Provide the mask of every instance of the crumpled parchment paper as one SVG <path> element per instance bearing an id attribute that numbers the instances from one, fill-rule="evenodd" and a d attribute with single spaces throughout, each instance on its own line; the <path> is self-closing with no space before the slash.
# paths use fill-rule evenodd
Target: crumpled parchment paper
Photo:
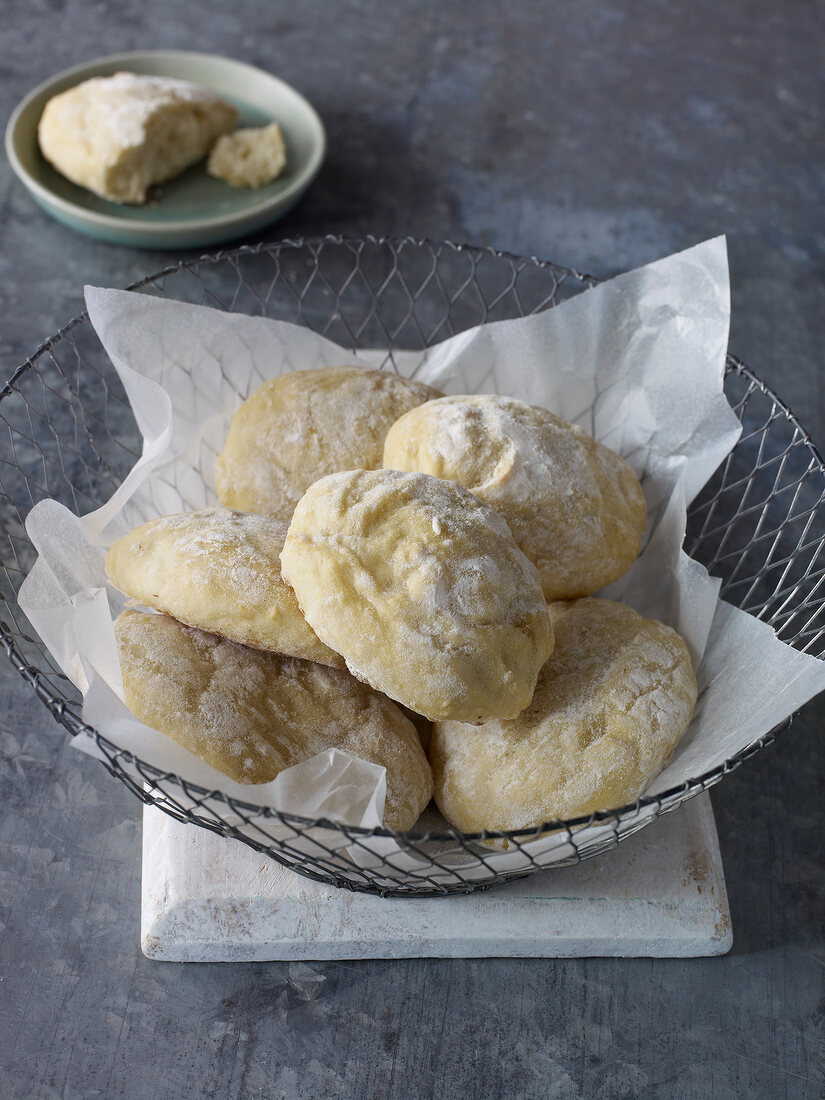
<path id="1" fill-rule="evenodd" d="M 473 328 L 422 352 L 393 352 L 397 370 L 449 393 L 500 392 L 543 406 L 582 426 L 629 461 L 641 478 L 650 513 L 645 548 L 630 572 L 603 594 L 626 601 L 641 613 L 668 623 L 687 639 L 696 667 L 701 696 L 692 722 L 669 765 L 646 793 L 661 792 L 718 766 L 825 688 L 825 663 L 779 642 L 771 627 L 717 599 L 720 583 L 682 552 L 687 507 L 737 440 L 741 427 L 723 395 L 723 379 L 729 320 L 729 287 L 725 241 L 720 237 L 599 285 L 540 315 Z M 144 441 L 142 457 L 108 503 L 80 519 L 52 500 L 34 506 L 26 525 L 40 556 L 20 591 L 20 604 L 61 666 L 84 694 L 84 717 L 109 739 L 155 766 L 258 805 L 370 827 L 380 823 L 384 799 L 384 770 L 334 750 L 287 771 L 270 784 L 246 787 L 232 782 L 164 736 L 138 722 L 125 708 L 112 623 L 124 598 L 107 588 L 103 565 L 106 549 L 120 534 L 151 517 L 216 504 L 213 468 L 234 410 L 258 384 L 284 371 L 342 364 L 376 366 L 386 361 L 385 349 L 352 353 L 299 326 L 121 291 L 88 287 L 85 294 L 92 322 L 125 387 Z M 374 843 L 377 859 L 398 850 L 387 840 Z M 511 870 L 519 852 L 491 856 Z M 563 836 L 541 842 L 563 854 Z M 77 747 L 95 752 L 94 742 L 81 734 Z M 361 848 L 356 861 L 371 862 Z"/>

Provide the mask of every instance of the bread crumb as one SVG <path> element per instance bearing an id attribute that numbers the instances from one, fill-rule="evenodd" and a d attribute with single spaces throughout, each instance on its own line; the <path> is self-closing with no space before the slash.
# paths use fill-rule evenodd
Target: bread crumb
<path id="1" fill-rule="evenodd" d="M 208 173 L 236 187 L 257 188 L 273 181 L 281 174 L 286 164 L 286 151 L 281 127 L 274 122 L 264 127 L 239 129 L 232 133 L 222 135 L 212 149 L 207 166 Z"/>

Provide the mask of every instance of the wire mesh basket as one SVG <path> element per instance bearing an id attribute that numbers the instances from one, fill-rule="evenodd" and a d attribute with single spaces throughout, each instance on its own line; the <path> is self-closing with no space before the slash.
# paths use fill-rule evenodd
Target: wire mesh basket
<path id="1" fill-rule="evenodd" d="M 415 832 L 358 828 L 281 813 L 201 788 L 126 753 L 82 721 L 80 695 L 57 666 L 20 611 L 15 596 L 36 555 L 23 527 L 26 514 L 41 499 L 53 497 L 80 515 L 97 508 L 112 494 L 140 455 L 141 440 L 123 389 L 85 314 L 71 321 L 21 365 L 0 393 L 0 423 L 8 438 L 0 459 L 0 522 L 2 526 L 0 637 L 9 658 L 59 722 L 71 733 L 93 737 L 104 765 L 143 801 L 175 817 L 239 840 L 305 876 L 341 887 L 388 896 L 433 896 L 485 888 L 548 866 L 571 864 L 601 853 L 712 785 L 771 740 L 775 729 L 714 769 L 664 793 L 615 810 L 505 833 L 465 834 L 423 817 Z M 548 309 L 597 281 L 547 262 L 448 243 L 328 237 L 317 241 L 288 241 L 231 251 L 175 265 L 137 285 L 144 293 L 302 324 L 349 349 L 388 347 L 387 365 L 391 369 L 394 349 L 421 349 L 480 323 L 524 316 Z M 738 360 L 728 357 L 725 384 L 727 396 L 744 429 L 739 442 L 690 509 L 685 550 L 721 579 L 724 598 L 771 624 L 782 641 L 821 658 L 825 649 L 825 468 L 816 448 L 789 408 Z"/>

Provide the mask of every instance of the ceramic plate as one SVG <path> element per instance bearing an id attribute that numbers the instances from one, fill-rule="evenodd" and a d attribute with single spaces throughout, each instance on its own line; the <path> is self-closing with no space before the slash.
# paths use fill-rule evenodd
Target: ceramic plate
<path id="1" fill-rule="evenodd" d="M 58 221 L 82 233 L 114 243 L 147 248 L 195 248 L 224 242 L 256 231 L 285 214 L 296 203 L 317 174 L 325 153 L 325 135 L 322 123 L 311 105 L 293 88 L 268 73 L 244 63 L 212 55 L 175 51 L 145 51 L 113 55 L 67 70 L 39 86 L 20 103 L 10 119 L 6 133 L 6 150 L 12 167 L 37 202 Z M 61 176 L 41 155 L 37 141 L 37 124 L 49 98 L 91 77 L 109 75 L 122 70 L 188 80 L 207 87 L 238 108 L 240 126 L 260 126 L 276 120 L 282 126 L 287 150 L 287 168 L 276 181 L 257 189 L 235 188 L 206 174 L 204 161 L 154 190 L 147 205 L 133 206 L 110 203 Z"/>

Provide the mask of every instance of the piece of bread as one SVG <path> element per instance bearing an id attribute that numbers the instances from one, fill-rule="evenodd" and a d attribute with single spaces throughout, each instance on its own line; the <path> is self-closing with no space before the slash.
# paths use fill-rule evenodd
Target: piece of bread
<path id="1" fill-rule="evenodd" d="M 266 517 L 211 507 L 195 512 L 167 516 L 149 521 L 117 540 L 106 555 L 106 570 L 109 580 L 122 592 L 149 607 L 169 614 L 187 625 L 209 631 L 244 645 L 344 668 L 343 658 L 323 644 L 303 618 L 293 591 L 281 578 L 279 557 L 286 533 L 286 525 Z"/>
<path id="2" fill-rule="evenodd" d="M 126 610 L 115 622 L 126 704 L 140 721 L 166 734 L 224 774 L 241 783 L 267 783 L 283 770 L 332 747 L 386 768 L 385 826 L 400 830 L 411 829 L 432 795 L 432 775 L 415 729 L 395 705 L 342 671 L 314 663 L 257 651 L 183 625 L 168 616 Z"/>
<path id="3" fill-rule="evenodd" d="M 438 391 L 386 371 L 367 370 L 350 366 L 284 373 L 258 387 L 234 414 L 224 448 L 216 463 L 215 476 L 219 501 L 227 507 L 266 514 L 289 522 L 294 508 L 308 487 L 326 474 L 349 469 L 373 469 L 381 466 L 385 435 L 396 419 L 409 409 L 438 395 Z"/>
<path id="4" fill-rule="evenodd" d="M 513 717 L 529 704 L 540 668 L 552 650 L 552 631 L 537 572 L 517 547 L 504 521 L 460 486 L 425 475 L 386 470 L 358 470 L 329 475 L 311 486 L 295 509 L 281 556 L 282 574 L 294 590 L 307 620 L 324 643 L 343 655 L 352 674 L 429 719 L 453 718 L 474 723 L 490 716 Z"/>
<path id="5" fill-rule="evenodd" d="M 206 89 L 185 81 L 121 72 L 109 77 L 94 77 L 48 100 L 37 130 L 42 155 L 71 181 L 113 202 L 137 204 L 145 203 L 149 187 L 173 178 L 205 157 L 219 135 L 233 129 L 237 120 L 237 110 Z"/>
<path id="6" fill-rule="evenodd" d="M 687 646 L 675 631 L 655 621 L 646 619 L 625 605 L 601 599 L 584 599 L 569 603 L 553 603 L 549 608 L 555 635 L 555 650 L 541 671 L 531 705 L 513 721 L 489 721 L 477 726 L 448 721 L 434 723 L 429 754 L 434 772 L 436 804 L 450 823 L 466 832 L 531 828 L 555 819 L 566 819 L 623 806 L 637 798 L 663 769 L 689 723 L 698 694 Z"/>
<path id="7" fill-rule="evenodd" d="M 207 164 L 207 173 L 236 187 L 257 188 L 274 181 L 283 171 L 286 164 L 286 151 L 282 131 L 276 122 L 264 127 L 238 129 L 230 134 L 225 134 L 218 138 L 210 154 Z"/>
<path id="8" fill-rule="evenodd" d="M 639 481 L 631 467 L 618 454 L 598 443 L 582 429 L 543 409 L 508 397 L 479 395 L 446 397 L 423 404 L 401 416 L 386 435 L 383 460 L 384 467 L 425 473 L 461 483 L 506 520 L 520 548 L 539 570 L 546 599 L 567 599 L 589 595 L 622 576 L 629 569 L 640 550 L 646 519 L 646 507 Z"/>

